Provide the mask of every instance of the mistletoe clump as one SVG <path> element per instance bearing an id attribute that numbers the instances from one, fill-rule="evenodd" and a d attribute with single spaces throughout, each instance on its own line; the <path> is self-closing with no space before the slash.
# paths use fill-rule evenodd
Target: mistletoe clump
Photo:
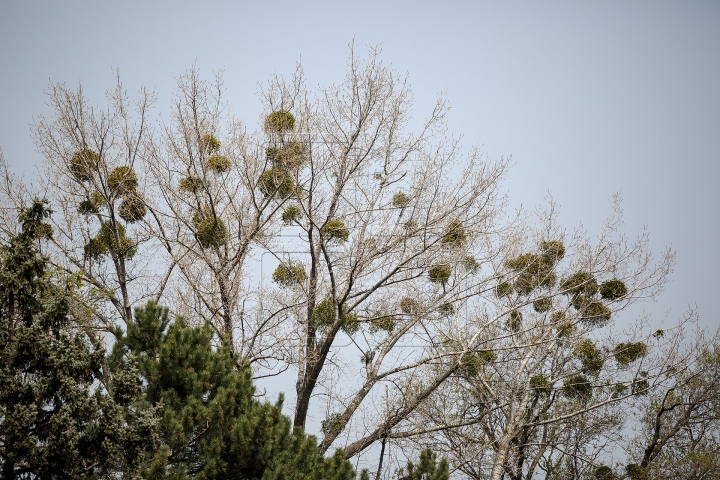
<path id="1" fill-rule="evenodd" d="M 289 205 L 283 212 L 281 217 L 284 224 L 288 225 L 294 222 L 298 222 L 300 220 L 302 213 L 300 209 L 297 205 Z"/>
<path id="2" fill-rule="evenodd" d="M 280 167 L 274 167 L 264 171 L 261 175 L 258 184 L 259 189 L 264 195 L 269 197 L 276 196 L 283 198 L 287 198 L 296 194 L 297 189 L 292 177 L 286 170 Z"/>
<path id="3" fill-rule="evenodd" d="M 548 311 L 552 309 L 553 305 L 552 298 L 546 297 L 534 301 L 533 306 L 534 310 L 539 313 L 543 313 Z"/>
<path id="4" fill-rule="evenodd" d="M 124 198 L 119 207 L 119 216 L 128 223 L 136 222 L 144 218 L 147 212 L 147 208 L 143 199 L 137 195 L 131 195 Z"/>
<path id="5" fill-rule="evenodd" d="M 556 283 L 556 276 L 553 270 L 555 264 L 553 258 L 547 255 L 541 255 L 533 253 L 525 253 L 513 259 L 507 260 L 505 266 L 515 271 L 517 275 L 514 286 L 515 290 L 522 295 L 527 295 L 531 293 L 536 289 L 540 287 L 550 287 Z"/>
<path id="6" fill-rule="evenodd" d="M 335 313 L 333 299 L 328 297 L 320 302 L 316 307 L 312 315 L 313 324 L 317 330 L 321 330 L 334 324 L 335 320 Z M 349 313 L 343 313 L 342 304 L 339 307 L 340 312 L 339 319 L 340 328 L 350 335 L 356 333 L 359 328 L 359 323 L 357 315 Z"/>
<path id="7" fill-rule="evenodd" d="M 395 194 L 392 198 L 392 205 L 397 208 L 404 208 L 409 204 L 410 200 L 409 196 L 404 193 L 400 192 Z"/>
<path id="8" fill-rule="evenodd" d="M 278 266 L 272 275 L 272 279 L 274 282 L 286 287 L 302 284 L 306 279 L 307 277 L 304 265 L 301 262 L 290 260 L 288 262 L 282 263 Z"/>
<path id="9" fill-rule="evenodd" d="M 609 307 L 597 300 L 580 295 L 573 299 L 572 304 L 580 314 L 583 321 L 587 324 L 600 326 L 606 323 L 611 317 L 612 312 Z"/>
<path id="10" fill-rule="evenodd" d="M 101 223 L 100 229 L 96 236 L 90 240 L 84 248 L 84 254 L 87 259 L 98 260 L 102 257 L 113 253 L 121 255 L 130 260 L 137 252 L 137 246 L 134 241 L 127 237 L 125 227 L 119 223 L 115 224 L 115 230 L 113 230 L 111 223 L 107 221 Z M 117 242 L 116 239 L 116 232 L 117 234 Z"/>
<path id="11" fill-rule="evenodd" d="M 400 306 L 403 313 L 410 314 L 416 313 L 418 310 L 418 305 L 417 301 L 409 297 L 403 297 L 400 301 Z"/>
<path id="12" fill-rule="evenodd" d="M 179 189 L 182 191 L 192 193 L 196 193 L 209 185 L 206 181 L 201 178 L 192 176 L 188 176 L 180 179 L 179 184 Z"/>
<path id="13" fill-rule="evenodd" d="M 513 291 L 514 287 L 513 286 L 510 282 L 501 282 L 496 286 L 495 291 L 496 295 L 500 298 L 511 295 Z"/>
<path id="14" fill-rule="evenodd" d="M 369 329 L 371 333 L 376 333 L 380 331 L 392 332 L 396 327 L 397 321 L 396 317 L 391 315 L 383 315 L 372 319 L 370 323 L 370 327 Z"/>
<path id="15" fill-rule="evenodd" d="M 295 118 L 288 110 L 279 110 L 269 114 L 266 119 L 265 126 L 266 131 L 274 133 L 280 133 L 294 130 L 295 124 Z"/>
<path id="16" fill-rule="evenodd" d="M 565 396 L 571 399 L 579 399 L 585 401 L 589 399 L 592 395 L 592 386 L 589 380 L 582 374 L 569 377 L 564 383 L 563 388 L 563 392 Z"/>
<path id="17" fill-rule="evenodd" d="M 497 357 L 496 353 L 491 350 L 481 350 L 477 352 L 469 352 L 464 354 L 461 358 L 461 365 L 459 368 L 459 372 L 466 377 L 475 377 L 479 375 L 484 365 L 494 362 Z"/>
<path id="18" fill-rule="evenodd" d="M 112 170 L 108 176 L 107 181 L 108 187 L 115 195 L 122 196 L 128 195 L 134 193 L 138 184 L 138 177 L 134 170 L 128 166 L 120 166 Z"/>
<path id="19" fill-rule="evenodd" d="M 228 172 L 232 166 L 231 162 L 226 156 L 218 154 L 214 154 L 209 157 L 207 162 L 208 164 L 208 168 L 214 172 L 220 174 Z"/>
<path id="20" fill-rule="evenodd" d="M 441 240 L 442 245 L 455 248 L 463 246 L 467 240 L 467 234 L 462 223 L 458 220 L 453 220 L 446 228 L 443 236 Z"/>
<path id="21" fill-rule="evenodd" d="M 218 151 L 221 145 L 221 143 L 214 134 L 208 134 L 203 137 L 201 142 L 204 149 L 206 151 L 209 153 L 213 153 Z"/>
<path id="22" fill-rule="evenodd" d="M 563 258 L 565 254 L 565 248 L 561 241 L 552 240 L 554 241 L 545 241 L 540 244 L 540 249 L 547 258 L 554 264 Z"/>
<path id="23" fill-rule="evenodd" d="M 78 208 L 78 212 L 83 215 L 90 215 L 99 213 L 100 209 L 105 205 L 105 201 L 100 193 L 96 191 L 91 194 L 84 200 L 79 203 Z"/>
<path id="24" fill-rule="evenodd" d="M 452 273 L 452 267 L 448 264 L 439 264 L 431 267 L 428 271 L 429 278 L 432 283 L 438 283 L 444 286 L 448 281 Z"/>
<path id="25" fill-rule="evenodd" d="M 513 331 L 516 332 L 520 330 L 522 325 L 522 320 L 523 318 L 521 312 L 514 310 L 510 312 L 507 323 L 509 328 Z"/>
<path id="26" fill-rule="evenodd" d="M 601 352 L 592 340 L 586 338 L 581 340 L 578 343 L 574 351 L 575 356 L 579 359 L 583 366 L 583 371 L 591 375 L 596 376 L 600 373 L 604 363 Z"/>
<path id="27" fill-rule="evenodd" d="M 227 242 L 228 236 L 228 230 L 223 220 L 212 214 L 200 214 L 198 213 L 193 216 L 193 220 L 196 230 L 196 237 L 198 241 L 203 248 L 218 248 L 222 246 Z"/>
<path id="28" fill-rule="evenodd" d="M 446 316 L 451 316 L 455 314 L 455 306 L 451 303 L 443 303 L 438 309 L 439 313 L 443 316 L 448 317 Z"/>
<path id="29" fill-rule="evenodd" d="M 328 242 L 334 241 L 335 242 L 346 242 L 349 237 L 349 231 L 345 225 L 341 220 L 337 219 L 331 219 L 322 227 L 321 231 L 324 236 L 328 239 Z"/>
<path id="30" fill-rule="evenodd" d="M 599 287 L 595 278 L 592 274 L 584 271 L 580 271 L 561 281 L 560 288 L 564 291 L 563 293 L 570 295 L 584 295 L 589 297 L 595 295 L 598 291 Z"/>
<path id="31" fill-rule="evenodd" d="M 620 280 L 616 278 L 603 282 L 600 286 L 600 293 L 602 297 L 607 300 L 613 301 L 619 299 L 627 294 L 627 288 L 625 284 Z"/>
<path id="32" fill-rule="evenodd" d="M 90 180 L 94 171 L 96 171 L 100 162 L 99 155 L 93 150 L 85 148 L 74 153 L 69 166 L 71 172 L 78 181 L 84 182 Z"/>
<path id="33" fill-rule="evenodd" d="M 625 366 L 646 355 L 647 351 L 647 346 L 641 342 L 634 343 L 619 343 L 614 349 L 614 356 L 619 365 Z"/>
<path id="34" fill-rule="evenodd" d="M 530 387 L 540 396 L 548 396 L 552 390 L 552 386 L 549 380 L 545 376 L 541 375 L 536 375 L 530 378 Z"/>

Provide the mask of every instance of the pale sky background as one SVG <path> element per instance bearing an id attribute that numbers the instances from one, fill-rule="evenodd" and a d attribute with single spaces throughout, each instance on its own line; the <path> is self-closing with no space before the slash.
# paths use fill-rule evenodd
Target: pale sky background
<path id="1" fill-rule="evenodd" d="M 507 2 L 451 1 L 301 2 L 75 1 L 53 2 L 2 0 L 0 4 L 0 147 L 15 170 L 29 172 L 41 160 L 29 133 L 33 115 L 49 113 L 43 92 L 50 79 L 74 85 L 81 80 L 90 103 L 103 104 L 103 91 L 113 86 L 111 68 L 118 68 L 130 93 L 145 85 L 159 93 L 158 112 L 167 106 L 177 76 L 194 62 L 208 78 L 213 70 L 224 68 L 227 97 L 235 114 L 254 126 L 260 111 L 256 85 L 274 72 L 289 74 L 301 58 L 310 87 L 342 80 L 350 40 L 360 46 L 382 42 L 384 60 L 409 75 L 416 99 L 415 115 L 419 120 L 429 111 L 439 92 L 446 91 L 453 108 L 448 118 L 451 132 L 464 135 L 464 146 L 479 145 L 493 158 L 512 154 L 515 164 L 503 185 L 513 207 L 540 205 L 548 189 L 561 207 L 561 222 L 570 230 L 583 222 L 591 234 L 597 231 L 610 211 L 612 193 L 622 191 L 627 235 L 635 235 L 646 224 L 656 252 L 670 245 L 678 252 L 673 281 L 656 302 L 642 305 L 658 319 L 666 315 L 670 323 L 696 303 L 704 326 L 716 328 L 720 321 L 715 310 L 720 284 L 720 188 L 720 1 Z"/>

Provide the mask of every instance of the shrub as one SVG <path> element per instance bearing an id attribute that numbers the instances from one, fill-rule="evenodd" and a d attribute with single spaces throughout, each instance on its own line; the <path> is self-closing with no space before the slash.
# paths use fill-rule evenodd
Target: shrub
<path id="1" fill-rule="evenodd" d="M 179 190 L 192 193 L 196 193 L 202 189 L 209 186 L 209 183 L 200 178 L 192 176 L 190 176 L 180 179 L 179 186 Z"/>
<path id="2" fill-rule="evenodd" d="M 119 216 L 128 223 L 132 223 L 140 220 L 147 214 L 147 208 L 142 198 L 137 195 L 132 195 L 123 199 L 119 208 Z"/>
<path id="3" fill-rule="evenodd" d="M 439 283 L 444 286 L 448 281 L 452 272 L 451 266 L 448 264 L 439 264 L 431 267 L 428 271 L 430 281 L 434 283 Z"/>
<path id="4" fill-rule="evenodd" d="M 450 223 L 445 230 L 445 232 L 441 240 L 442 246 L 459 247 L 465 244 L 467 239 L 467 235 L 463 225 L 460 221 L 456 220 Z"/>
<path id="5" fill-rule="evenodd" d="M 278 167 L 274 167 L 263 172 L 260 177 L 258 184 L 260 191 L 266 196 L 277 196 L 281 198 L 287 198 L 296 194 L 296 187 L 292 177 L 282 168 Z"/>
<path id="6" fill-rule="evenodd" d="M 599 374 L 603 366 L 604 362 L 601 351 L 596 346 L 592 340 L 586 338 L 579 341 L 577 346 L 575 347 L 574 354 L 582 363 L 584 372 L 596 376 Z"/>
<path id="7" fill-rule="evenodd" d="M 226 243 L 228 236 L 228 230 L 223 220 L 212 215 L 204 215 L 196 214 L 193 219 L 196 229 L 196 238 L 203 248 L 218 248 Z"/>
<path id="8" fill-rule="evenodd" d="M 108 176 L 107 181 L 108 187 L 115 195 L 122 196 L 128 195 L 134 193 L 138 184 L 138 179 L 134 170 L 128 166 L 120 166 L 112 170 Z"/>
<path id="9" fill-rule="evenodd" d="M 521 313 L 517 310 L 512 310 L 509 314 L 507 325 L 512 331 L 516 332 L 520 330 L 522 326 L 522 320 L 523 318 Z"/>
<path id="10" fill-rule="evenodd" d="M 618 299 L 626 295 L 628 290 L 625 284 L 620 280 L 616 278 L 603 282 L 600 286 L 600 293 L 602 298 L 613 301 Z"/>
<path id="11" fill-rule="evenodd" d="M 341 220 L 337 219 L 331 219 L 320 229 L 324 237 L 327 238 L 328 242 L 346 242 L 349 237 L 349 231 L 345 225 Z"/>
<path id="12" fill-rule="evenodd" d="M 284 224 L 288 225 L 294 222 L 298 222 L 300 220 L 302 213 L 300 209 L 297 205 L 289 205 L 283 212 L 281 217 Z"/>
<path id="13" fill-rule="evenodd" d="M 564 382 L 563 391 L 566 397 L 573 399 L 588 400 L 592 394 L 592 386 L 588 379 L 583 375 L 576 375 L 569 378 Z"/>
<path id="14" fill-rule="evenodd" d="M 410 198 L 404 193 L 400 192 L 395 194 L 392 198 L 392 205 L 397 208 L 404 208 L 409 204 L 410 200 Z"/>
<path id="15" fill-rule="evenodd" d="M 551 393 L 552 387 L 549 381 L 545 376 L 541 375 L 536 375 L 530 378 L 530 386 L 536 391 L 538 395 L 542 396 L 546 396 Z"/>
<path id="16" fill-rule="evenodd" d="M 501 282 L 501 283 L 497 285 L 495 291 L 496 291 L 496 295 L 500 298 L 504 296 L 508 296 L 512 293 L 514 288 L 512 284 L 508 282 Z"/>
<path id="17" fill-rule="evenodd" d="M 89 180 L 92 176 L 93 172 L 97 170 L 100 162 L 99 156 L 95 151 L 85 148 L 74 153 L 69 166 L 71 172 L 78 181 L 84 182 Z"/>
<path id="18" fill-rule="evenodd" d="M 540 249 L 547 258 L 553 263 L 555 263 L 563 258 L 565 254 L 565 248 L 563 244 L 559 241 L 545 241 L 540 244 Z"/>
<path id="19" fill-rule="evenodd" d="M 288 110 L 279 110 L 269 114 L 265 122 L 265 129 L 270 132 L 284 132 L 293 130 L 295 125 L 295 118 Z"/>
<path id="20" fill-rule="evenodd" d="M 208 168 L 213 171 L 219 174 L 227 172 L 231 169 L 232 165 L 231 161 L 225 156 L 217 154 L 214 154 L 208 158 Z"/>
<path id="21" fill-rule="evenodd" d="M 218 151 L 221 145 L 220 141 L 216 138 L 214 134 L 208 134 L 203 137 L 202 142 L 202 146 L 207 152 L 212 153 Z"/>
<path id="22" fill-rule="evenodd" d="M 647 346 L 641 342 L 635 343 L 621 343 L 615 346 L 614 351 L 614 357 L 619 364 L 625 366 L 646 355 L 647 351 Z"/>
<path id="23" fill-rule="evenodd" d="M 290 260 L 288 262 L 282 263 L 276 268 L 272 275 L 272 279 L 274 282 L 286 287 L 302 284 L 307 278 L 304 265 L 301 262 Z"/>
<path id="24" fill-rule="evenodd" d="M 543 313 L 548 311 L 552 309 L 553 305 L 552 298 L 546 297 L 537 300 L 533 302 L 533 307 L 535 311 L 539 313 Z"/>
<path id="25" fill-rule="evenodd" d="M 579 295 L 594 296 L 598 291 L 598 285 L 594 275 L 584 271 L 579 271 L 562 281 L 560 286 L 565 292 L 563 293 L 574 295 Z"/>
<path id="26" fill-rule="evenodd" d="M 400 301 L 400 306 L 403 313 L 410 314 L 417 313 L 418 309 L 418 303 L 414 299 L 407 297 L 403 297 Z"/>

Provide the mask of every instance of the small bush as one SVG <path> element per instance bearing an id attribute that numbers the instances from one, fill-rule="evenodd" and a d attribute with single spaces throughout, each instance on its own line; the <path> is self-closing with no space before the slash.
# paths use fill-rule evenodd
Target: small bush
<path id="1" fill-rule="evenodd" d="M 409 196 L 404 193 L 400 192 L 394 195 L 392 199 L 392 205 L 397 208 L 405 208 L 410 203 L 410 199 Z"/>
<path id="2" fill-rule="evenodd" d="M 279 110 L 269 114 L 265 122 L 265 129 L 270 132 L 279 132 L 293 131 L 295 124 L 295 118 L 288 110 Z"/>
<path id="3" fill-rule="evenodd" d="M 541 375 L 536 375 L 530 378 L 530 386 L 536 391 L 538 395 L 543 396 L 547 396 L 552 392 L 552 387 L 549 381 L 545 376 Z"/>
<path id="4" fill-rule="evenodd" d="M 605 465 L 601 465 L 594 470 L 593 475 L 594 480 L 615 480 L 615 476 L 611 468 Z"/>
<path id="5" fill-rule="evenodd" d="M 322 227 L 321 232 L 328 242 L 346 242 L 349 237 L 349 231 L 345 225 L 341 220 L 337 219 L 331 219 Z"/>
<path id="6" fill-rule="evenodd" d="M 99 156 L 96 152 L 90 149 L 84 149 L 75 152 L 70 162 L 69 168 L 74 177 L 79 181 L 84 182 L 90 180 L 94 172 L 97 171 L 100 161 Z"/>
<path id="7" fill-rule="evenodd" d="M 620 280 L 616 278 L 603 282 L 600 286 L 600 293 L 603 298 L 611 301 L 616 300 L 626 295 L 628 290 L 625 284 Z"/>
<path id="8" fill-rule="evenodd" d="M 179 182 L 179 190 L 192 193 L 196 193 L 209 185 L 207 182 L 200 178 L 192 176 L 188 176 L 190 177 L 181 178 Z"/>
<path id="9" fill-rule="evenodd" d="M 289 287 L 304 283 L 307 277 L 304 265 L 301 262 L 290 260 L 288 262 L 282 263 L 276 268 L 272 275 L 272 280 L 282 286 Z"/>
<path id="10" fill-rule="evenodd" d="M 418 303 L 414 299 L 407 297 L 403 297 L 400 301 L 400 305 L 402 312 L 408 314 L 412 314 L 417 313 L 418 309 Z"/>
<path id="11" fill-rule="evenodd" d="M 522 326 L 522 320 L 523 318 L 521 313 L 517 310 L 512 310 L 509 314 L 507 325 L 512 331 L 516 332 L 520 330 Z"/>
<path id="12" fill-rule="evenodd" d="M 448 281 L 451 275 L 452 271 L 450 264 L 439 264 L 431 267 L 428 271 L 430 281 L 434 283 L 439 283 L 445 285 Z"/>
<path id="13" fill-rule="evenodd" d="M 260 191 L 266 196 L 277 196 L 281 198 L 287 198 L 296 194 L 296 187 L 292 177 L 282 168 L 278 167 L 274 167 L 263 172 L 260 177 L 258 184 Z"/>
<path id="14" fill-rule="evenodd" d="M 584 271 L 579 271 L 562 281 L 560 286 L 564 293 L 571 295 L 577 295 L 594 296 L 598 291 L 598 285 L 594 275 Z"/>
<path id="15" fill-rule="evenodd" d="M 225 156 L 218 154 L 214 154 L 208 158 L 208 168 L 216 173 L 220 174 L 228 172 L 231 169 L 232 165 L 231 161 Z"/>
<path id="16" fill-rule="evenodd" d="M 296 205 L 289 205 L 283 212 L 281 217 L 284 224 L 288 225 L 294 222 L 298 222 L 301 218 L 302 214 L 301 209 Z"/>
<path id="17" fill-rule="evenodd" d="M 564 322 L 559 324 L 555 327 L 556 329 L 556 334 L 558 338 L 568 337 L 574 334 L 576 330 L 576 325 L 571 322 Z"/>
<path id="18" fill-rule="evenodd" d="M 646 355 L 647 351 L 647 346 L 641 342 L 635 343 L 621 343 L 615 346 L 614 351 L 614 357 L 619 364 L 625 366 Z"/>
<path id="19" fill-rule="evenodd" d="M 564 257 L 565 253 L 565 248 L 563 244 L 559 241 L 545 241 L 540 244 L 540 248 L 543 253 L 552 263 L 556 263 Z"/>
<path id="20" fill-rule="evenodd" d="M 592 386 L 588 379 L 583 375 L 576 375 L 569 378 L 564 382 L 563 391 L 566 397 L 573 399 L 588 400 L 592 395 Z"/>
<path id="21" fill-rule="evenodd" d="M 115 195 L 122 196 L 128 195 L 134 193 L 138 184 L 138 177 L 134 170 L 128 166 L 120 166 L 112 170 L 108 176 L 107 181 L 108 187 Z"/>
<path id="22" fill-rule="evenodd" d="M 321 422 L 321 430 L 324 435 L 337 435 L 342 432 L 343 428 L 343 423 L 340 414 L 336 413 L 329 416 L 329 417 Z"/>
<path id="23" fill-rule="evenodd" d="M 548 311 L 552 309 L 553 305 L 552 298 L 547 297 L 543 298 L 537 300 L 533 302 L 533 307 L 535 311 L 539 313 L 543 313 Z"/>
<path id="24" fill-rule="evenodd" d="M 123 199 L 119 208 L 119 216 L 128 223 L 136 222 L 144 218 L 147 212 L 147 208 L 145 202 L 137 195 L 130 195 Z"/>
<path id="25" fill-rule="evenodd" d="M 202 142 L 202 146 L 204 150 L 210 153 L 214 153 L 214 152 L 218 151 L 221 145 L 220 141 L 212 134 L 208 134 L 203 137 Z"/>
<path id="26" fill-rule="evenodd" d="M 467 235 L 463 225 L 460 221 L 456 220 L 450 223 L 445 230 L 445 232 L 441 240 L 442 245 L 452 247 L 461 247 L 467 242 Z"/>

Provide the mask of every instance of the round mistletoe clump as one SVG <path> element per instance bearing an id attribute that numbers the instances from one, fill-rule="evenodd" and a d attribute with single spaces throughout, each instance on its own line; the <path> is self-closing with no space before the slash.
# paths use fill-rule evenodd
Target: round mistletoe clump
<path id="1" fill-rule="evenodd" d="M 514 310 L 510 312 L 508 320 L 508 326 L 512 331 L 516 332 L 520 330 L 522 325 L 522 314 L 518 310 Z"/>
<path id="2" fill-rule="evenodd" d="M 210 215 L 203 217 L 196 214 L 195 218 L 193 219 L 196 227 L 196 235 L 197 239 L 203 248 L 218 248 L 226 243 L 228 236 L 228 231 L 224 222 L 219 218 Z"/>
<path id="3" fill-rule="evenodd" d="M 568 398 L 585 400 L 589 399 L 592 394 L 592 386 L 589 380 L 583 375 L 576 375 L 567 379 L 564 383 L 563 388 L 563 392 Z"/>
<path id="4" fill-rule="evenodd" d="M 431 267 L 428 271 L 429 278 L 431 282 L 435 283 L 439 283 L 445 285 L 448 281 L 450 277 L 452 272 L 452 267 L 448 264 L 440 264 Z"/>
<path id="5" fill-rule="evenodd" d="M 545 376 L 541 375 L 536 375 L 530 378 L 530 385 L 532 389 L 536 391 L 538 395 L 543 396 L 547 396 L 551 393 L 552 387 L 549 380 Z"/>
<path id="6" fill-rule="evenodd" d="M 418 310 L 418 305 L 417 301 L 409 297 L 403 297 L 400 301 L 400 306 L 403 313 L 410 314 L 416 313 Z"/>
<path id="7" fill-rule="evenodd" d="M 288 225 L 294 222 L 298 222 L 301 218 L 302 214 L 300 207 L 296 205 L 289 205 L 283 212 L 281 217 L 284 224 Z"/>
<path id="8" fill-rule="evenodd" d="M 369 327 L 371 333 L 376 333 L 379 331 L 392 332 L 395 328 L 397 323 L 397 319 L 393 316 L 389 316 L 385 315 L 374 318 L 370 322 L 370 329 Z"/>
<path id="9" fill-rule="evenodd" d="M 572 295 L 581 295 L 592 296 L 596 294 L 599 288 L 596 279 L 592 274 L 584 271 L 579 271 L 565 279 L 561 283 L 560 288 L 565 291 L 564 293 Z"/>
<path id="10" fill-rule="evenodd" d="M 392 205 L 397 208 L 404 208 L 410 203 L 410 199 L 408 195 L 404 193 L 400 192 L 394 195 L 392 199 Z"/>
<path id="11" fill-rule="evenodd" d="M 207 152 L 212 153 L 218 151 L 221 145 L 220 141 L 212 134 L 208 134 L 203 137 L 202 142 L 203 147 Z"/>
<path id="12" fill-rule="evenodd" d="M 301 284 L 305 281 L 307 277 L 304 265 L 300 262 L 291 260 L 280 264 L 276 269 L 272 275 L 272 279 L 274 282 L 286 287 L 290 287 Z"/>
<path id="13" fill-rule="evenodd" d="M 292 178 L 284 169 L 277 167 L 273 167 L 263 172 L 260 177 L 258 184 L 258 187 L 265 196 L 277 196 L 281 198 L 287 198 L 296 194 L 296 187 Z"/>
<path id="14" fill-rule="evenodd" d="M 337 219 L 331 219 L 322 227 L 321 231 L 324 236 L 330 241 L 339 242 L 346 242 L 349 237 L 349 231 L 345 225 L 341 220 Z"/>
<path id="15" fill-rule="evenodd" d="M 509 296 L 513 291 L 513 285 L 509 282 L 502 282 L 497 285 L 495 290 L 498 297 L 501 298 L 505 296 Z"/>
<path id="16" fill-rule="evenodd" d="M 600 293 L 603 298 L 612 301 L 619 299 L 627 294 L 627 288 L 625 284 L 620 280 L 616 278 L 603 282 L 600 286 Z"/>
<path id="17" fill-rule="evenodd" d="M 565 254 L 565 248 L 563 244 L 559 241 L 554 240 L 552 241 L 546 241 L 541 243 L 540 248 L 544 255 L 548 257 L 554 264 L 563 258 Z"/>
<path id="18" fill-rule="evenodd" d="M 121 218 L 130 223 L 136 222 L 142 219 L 147 214 L 147 208 L 145 203 L 142 198 L 137 195 L 132 195 L 123 199 L 119 208 L 119 214 Z"/>
<path id="19" fill-rule="evenodd" d="M 620 365 L 625 366 L 644 356 L 647 352 L 647 347 L 643 342 L 631 343 L 619 343 L 614 349 L 614 356 L 616 360 Z"/>
<path id="20" fill-rule="evenodd" d="M 269 114 L 266 120 L 265 125 L 266 130 L 270 132 L 279 132 L 293 131 L 295 124 L 295 118 L 288 110 L 279 110 Z"/>
<path id="21" fill-rule="evenodd" d="M 179 189 L 182 191 L 192 193 L 196 193 L 208 185 L 202 178 L 191 176 L 180 179 L 179 184 Z"/>
<path id="22" fill-rule="evenodd" d="M 553 305 L 552 298 L 546 297 L 537 300 L 533 302 L 533 307 L 535 311 L 539 313 L 543 313 L 548 311 L 552 309 Z"/>
<path id="23" fill-rule="evenodd" d="M 467 234 L 461 221 L 455 220 L 448 225 L 442 238 L 441 242 L 444 246 L 455 247 L 463 246 L 466 242 L 467 238 Z"/>
<path id="24" fill-rule="evenodd" d="M 225 173 L 231 169 L 232 165 L 231 161 L 225 156 L 218 154 L 213 154 L 208 159 L 208 168 L 218 174 Z"/>
<path id="25" fill-rule="evenodd" d="M 108 186 L 115 195 L 122 196 L 128 195 L 134 193 L 138 184 L 138 177 L 134 170 L 128 166 L 120 166 L 112 170 L 108 176 L 107 181 Z"/>
<path id="26" fill-rule="evenodd" d="M 69 166 L 71 172 L 77 180 L 83 182 L 87 181 L 91 178 L 94 171 L 96 171 L 100 162 L 99 155 L 94 151 L 90 149 L 83 149 L 74 153 Z"/>

